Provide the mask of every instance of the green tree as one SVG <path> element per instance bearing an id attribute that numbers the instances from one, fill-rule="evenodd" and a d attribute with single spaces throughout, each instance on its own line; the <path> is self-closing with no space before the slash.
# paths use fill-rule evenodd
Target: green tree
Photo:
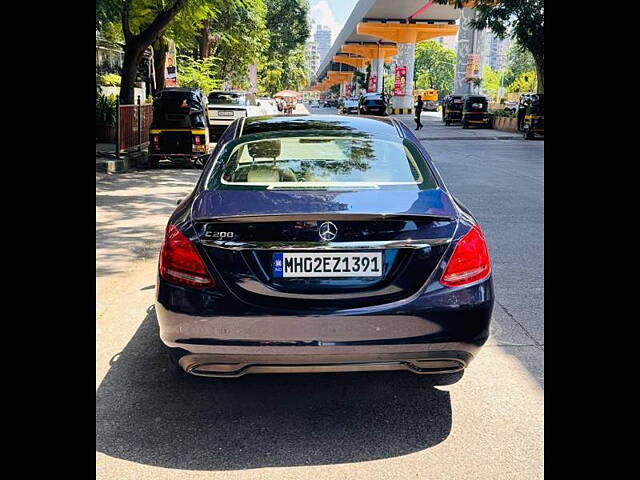
<path id="1" fill-rule="evenodd" d="M 527 50 L 532 54 L 535 64 L 537 76 L 537 93 L 544 93 L 544 0 L 501 0 L 497 2 L 493 0 L 476 0 L 477 18 L 472 22 L 472 26 L 478 29 L 490 29 L 500 38 L 510 37 L 516 39 L 521 48 Z M 468 0 L 434 0 L 440 4 L 454 3 L 458 8 L 462 8 Z"/>
<path id="2" fill-rule="evenodd" d="M 509 92 L 519 92 L 523 93 L 536 91 L 536 71 L 532 70 L 527 72 L 523 72 L 516 77 L 514 81 L 510 83 L 509 88 Z"/>
<path id="3" fill-rule="evenodd" d="M 266 9 L 264 0 L 239 0 L 235 2 L 229 2 L 220 11 L 216 19 L 208 19 L 204 21 L 198 39 L 198 55 L 201 59 L 211 55 L 219 59 L 217 66 L 222 78 L 235 86 L 247 81 L 247 69 L 250 64 L 257 64 L 264 53 L 269 44 L 269 33 L 266 28 Z"/>
<path id="4" fill-rule="evenodd" d="M 434 88 L 446 96 L 451 93 L 455 75 L 456 54 L 451 50 L 440 45 L 434 41 L 427 41 L 417 45 L 415 55 L 414 80 L 417 89 Z"/>
<path id="5" fill-rule="evenodd" d="M 177 62 L 178 74 L 178 83 L 180 87 L 186 87 L 197 88 L 206 95 L 209 92 L 219 87 L 221 83 L 220 79 L 216 77 L 216 70 L 214 67 L 217 59 L 210 56 L 203 59 L 195 59 L 189 56 L 184 55 L 180 55 Z"/>
<path id="6" fill-rule="evenodd" d="M 266 20 L 266 27 L 269 32 L 269 44 L 265 51 L 258 69 L 260 90 L 272 95 L 281 89 L 298 89 L 306 85 L 308 77 L 308 67 L 305 61 L 305 42 L 310 33 L 307 17 L 309 8 L 308 0 L 264 0 L 267 9 Z"/>
<path id="7" fill-rule="evenodd" d="M 482 83 L 482 87 L 489 97 L 494 100 L 497 99 L 498 94 L 500 86 L 501 78 L 501 73 L 493 70 L 488 65 L 484 65 L 483 68 Z"/>
<path id="8" fill-rule="evenodd" d="M 124 43 L 124 55 L 122 73 L 122 81 L 120 94 L 122 103 L 133 103 L 134 85 L 136 79 L 138 67 L 146 49 L 168 32 L 175 36 L 177 44 L 193 42 L 193 38 L 203 18 L 215 16 L 220 6 L 225 4 L 229 0 L 96 0 L 96 28 L 101 28 L 108 23 L 112 23 L 119 20 Z"/>

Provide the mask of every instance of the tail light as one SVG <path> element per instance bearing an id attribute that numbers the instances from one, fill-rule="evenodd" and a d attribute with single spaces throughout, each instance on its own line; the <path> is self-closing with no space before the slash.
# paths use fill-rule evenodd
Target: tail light
<path id="1" fill-rule="evenodd" d="M 194 135 L 194 144 L 196 145 L 200 145 L 201 143 L 201 139 L 200 135 Z"/>
<path id="2" fill-rule="evenodd" d="M 160 254 L 160 273 L 161 277 L 168 281 L 179 284 L 194 287 L 204 288 L 213 286 L 216 284 L 207 271 L 203 261 L 195 249 L 191 241 L 180 232 L 175 225 L 168 225 L 165 237 Z"/>
<path id="3" fill-rule="evenodd" d="M 153 135 L 152 138 L 153 145 L 157 147 L 158 145 L 159 147 L 160 140 L 159 135 Z"/>
<path id="4" fill-rule="evenodd" d="M 474 225 L 458 242 L 455 247 L 453 253 L 441 278 L 440 283 L 446 286 L 455 287 L 461 286 L 484 279 L 489 276 L 491 269 L 490 261 L 487 248 L 483 234 L 481 230 L 478 226 Z"/>

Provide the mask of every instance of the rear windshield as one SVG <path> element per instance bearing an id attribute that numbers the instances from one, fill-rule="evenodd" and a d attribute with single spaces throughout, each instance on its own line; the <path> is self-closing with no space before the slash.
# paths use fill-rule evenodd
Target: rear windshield
<path id="1" fill-rule="evenodd" d="M 364 101 L 364 104 L 367 106 L 380 106 L 384 105 L 384 101 L 381 99 L 368 99 Z"/>
<path id="2" fill-rule="evenodd" d="M 246 136 L 230 143 L 220 155 L 207 183 L 209 189 L 276 189 L 387 188 L 412 186 L 424 190 L 436 188 L 436 183 L 428 167 L 414 146 L 407 141 L 378 139 L 373 139 L 367 136 L 354 136 L 349 134 L 334 136 L 320 132 L 312 136 L 283 136 L 247 141 Z"/>
<path id="3" fill-rule="evenodd" d="M 247 105 L 246 95 L 238 94 L 227 92 L 213 92 L 208 95 L 208 100 L 210 104 L 225 104 L 245 106 Z"/>

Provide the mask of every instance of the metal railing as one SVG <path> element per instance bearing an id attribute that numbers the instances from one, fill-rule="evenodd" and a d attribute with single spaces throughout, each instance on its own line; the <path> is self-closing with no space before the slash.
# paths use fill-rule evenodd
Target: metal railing
<path id="1" fill-rule="evenodd" d="M 131 105 L 121 105 L 118 97 L 116 110 L 117 114 L 116 124 L 117 128 L 116 135 L 116 156 L 118 157 L 121 153 L 130 151 L 136 149 L 139 151 L 149 142 L 149 128 L 153 119 L 153 111 L 152 104 L 142 104 L 140 96 L 137 96 L 137 104 Z"/>

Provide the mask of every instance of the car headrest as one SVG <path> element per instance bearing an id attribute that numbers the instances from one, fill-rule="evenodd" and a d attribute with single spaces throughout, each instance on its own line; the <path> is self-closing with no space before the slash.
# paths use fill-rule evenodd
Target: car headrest
<path id="1" fill-rule="evenodd" d="M 280 174 L 278 169 L 270 166 L 257 165 L 250 168 L 247 175 L 247 182 L 270 183 L 280 182 Z"/>
<path id="2" fill-rule="evenodd" d="M 281 145 L 280 140 L 267 140 L 248 144 L 248 151 L 249 155 L 253 158 L 276 158 L 280 155 L 281 149 Z"/>

